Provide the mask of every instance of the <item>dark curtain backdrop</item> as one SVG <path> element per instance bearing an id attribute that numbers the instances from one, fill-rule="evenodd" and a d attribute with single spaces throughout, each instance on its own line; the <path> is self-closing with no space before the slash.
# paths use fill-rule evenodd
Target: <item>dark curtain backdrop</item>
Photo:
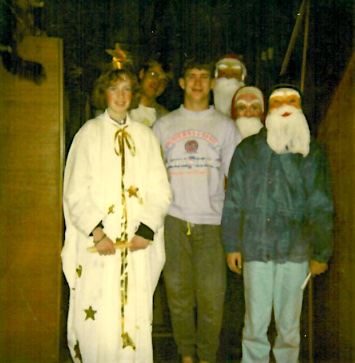
<path id="1" fill-rule="evenodd" d="M 281 79 L 279 75 L 301 4 L 302 0 L 290 0 L 286 3 L 281 0 L 207 0 L 203 1 L 179 0 L 150 0 L 142 1 L 122 0 L 118 1 L 108 0 L 100 2 L 96 0 L 48 0 L 40 15 L 42 26 L 49 36 L 61 37 L 64 41 L 65 84 L 66 102 L 67 146 L 71 141 L 73 135 L 85 120 L 90 109 L 90 98 L 93 81 L 112 59 L 105 49 L 115 49 L 115 43 L 120 43 L 121 47 L 132 55 L 133 64 L 136 69 L 144 59 L 160 53 L 160 57 L 171 64 L 175 73 L 175 80 L 161 97 L 160 102 L 171 110 L 179 106 L 182 100 L 182 94 L 177 84 L 177 79 L 181 65 L 186 58 L 195 54 L 216 59 L 225 53 L 234 53 L 243 57 L 248 70 L 247 84 L 257 84 L 266 95 L 272 86 L 285 80 L 299 85 L 301 73 L 304 22 L 300 29 L 285 76 Z M 353 2 L 346 0 L 311 0 L 309 37 L 308 45 L 304 107 L 314 135 L 326 111 L 332 95 L 343 73 L 353 49 L 353 29 L 354 21 Z"/>

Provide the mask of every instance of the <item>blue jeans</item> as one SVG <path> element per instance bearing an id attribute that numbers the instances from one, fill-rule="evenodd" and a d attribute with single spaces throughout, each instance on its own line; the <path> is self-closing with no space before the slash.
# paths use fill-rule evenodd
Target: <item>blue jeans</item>
<path id="1" fill-rule="evenodd" d="M 308 262 L 298 263 L 287 262 L 283 264 L 278 264 L 272 261 L 266 262 L 252 262 L 244 263 L 243 269 L 246 307 L 245 308 L 245 326 L 243 332 L 243 343 L 242 341 L 243 352 L 242 363 L 258 363 L 269 362 L 270 344 L 267 336 L 267 332 L 271 319 L 272 308 L 274 310 L 277 335 L 273 349 L 274 356 L 277 363 L 293 363 L 298 361 L 300 338 L 300 319 L 303 297 L 303 292 L 301 286 L 308 272 Z"/>
<path id="2" fill-rule="evenodd" d="M 174 338 L 181 356 L 193 356 L 197 353 L 200 360 L 215 362 L 219 343 L 219 337 L 222 323 L 225 291 L 226 287 L 226 268 L 225 259 L 220 237 L 220 225 L 191 225 L 189 229 L 187 222 L 167 215 L 164 230 L 165 236 L 166 260 L 163 274 L 167 292 L 168 304 L 170 312 Z"/>

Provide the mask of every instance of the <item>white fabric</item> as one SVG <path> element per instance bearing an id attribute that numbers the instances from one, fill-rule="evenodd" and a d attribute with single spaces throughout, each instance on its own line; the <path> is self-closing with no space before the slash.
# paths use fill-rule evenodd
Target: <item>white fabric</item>
<path id="1" fill-rule="evenodd" d="M 139 104 L 138 108 L 130 110 L 130 115 L 132 119 L 150 127 L 153 125 L 157 118 L 157 113 L 154 107 L 148 107 L 141 104 Z"/>
<path id="2" fill-rule="evenodd" d="M 180 108 L 163 117 L 154 124 L 153 129 L 157 134 L 162 146 L 172 188 L 174 195 L 174 199 L 169 209 L 169 215 L 196 224 L 205 224 L 220 225 L 221 217 L 225 193 L 224 189 L 225 177 L 228 173 L 229 165 L 236 146 L 240 142 L 241 138 L 234 121 L 217 111 L 212 107 L 206 110 L 198 112 L 191 111 L 182 106 Z"/>
<path id="3" fill-rule="evenodd" d="M 155 105 L 155 107 L 149 107 L 142 105 L 144 104 L 139 104 L 138 108 L 132 109 L 129 114 L 130 114 L 132 120 L 136 121 L 150 127 L 152 127 L 155 121 L 162 117 L 164 115 L 168 113 L 168 112 L 162 105 L 158 104 Z"/>
<path id="4" fill-rule="evenodd" d="M 171 192 L 162 158 L 158 141 L 151 129 L 127 118 L 127 131 L 133 139 L 137 155 L 133 157 L 126 146 L 125 153 L 125 190 L 132 186 L 138 187 L 138 195 L 142 201 L 126 192 L 128 241 L 130 241 L 141 221 L 156 232 L 153 244 L 146 249 L 132 253 L 128 251 L 128 303 L 125 308 L 125 330 L 132 339 L 136 347 L 135 351 L 129 347 L 122 349 L 121 334 L 121 308 L 120 285 L 121 257 L 119 249 L 115 255 L 105 256 L 88 252 L 87 248 L 93 246 L 93 238 L 89 236 L 91 232 L 99 222 L 103 222 L 105 233 L 114 241 L 121 236 L 122 197 L 121 192 L 121 158 L 113 151 L 119 147 L 114 137 L 116 132 L 121 127 L 109 117 L 107 112 L 88 122 L 77 133 L 68 156 L 64 179 L 64 211 L 66 226 L 65 243 L 62 251 L 63 269 L 70 288 L 70 304 L 68 322 L 68 343 L 74 361 L 78 362 L 78 351 L 73 350 L 78 341 L 81 355 L 84 363 L 153 362 L 151 335 L 153 293 L 165 261 L 165 256 L 162 226 L 171 200 Z M 85 312 L 90 306 L 96 313 L 94 319 L 88 318 Z"/>

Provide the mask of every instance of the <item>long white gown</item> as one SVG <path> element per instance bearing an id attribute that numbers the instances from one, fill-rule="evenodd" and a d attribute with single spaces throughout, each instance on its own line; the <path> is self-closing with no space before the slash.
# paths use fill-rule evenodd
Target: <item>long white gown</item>
<path id="1" fill-rule="evenodd" d="M 67 160 L 64 178 L 64 213 L 66 226 L 65 243 L 62 252 L 63 270 L 70 288 L 70 300 L 68 320 L 68 344 L 74 361 L 88 363 L 153 362 L 151 333 L 152 329 L 152 301 L 155 288 L 165 261 L 163 234 L 163 224 L 171 199 L 171 192 L 158 141 L 152 129 L 131 120 L 128 116 L 125 125 L 121 126 L 110 118 L 107 112 L 85 123 L 74 138 Z M 122 239 L 122 232 L 126 231 L 130 240 L 141 222 L 150 227 L 155 233 L 153 244 L 142 250 L 126 253 L 125 265 L 121 266 L 125 253 L 118 249 L 115 255 L 105 256 L 89 252 L 88 247 L 93 247 L 93 237 L 89 235 L 101 220 L 104 226 L 104 231 L 114 242 Z M 119 137 L 124 134 L 124 157 L 118 143 Z M 127 301 L 122 306 L 122 300 L 127 296 Z M 121 164 L 124 158 L 124 168 Z M 126 339 L 121 336 L 124 332 Z"/>

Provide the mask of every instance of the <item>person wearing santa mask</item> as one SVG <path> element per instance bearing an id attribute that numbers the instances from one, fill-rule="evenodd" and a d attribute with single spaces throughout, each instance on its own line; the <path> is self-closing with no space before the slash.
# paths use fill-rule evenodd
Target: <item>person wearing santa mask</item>
<path id="1" fill-rule="evenodd" d="M 216 110 L 221 112 L 229 117 L 231 116 L 231 105 L 232 97 L 239 88 L 245 85 L 244 81 L 247 75 L 247 71 L 245 65 L 239 57 L 233 54 L 223 56 L 220 60 L 216 62 L 215 79 L 215 86 L 213 91 L 214 97 L 214 105 Z"/>
<path id="2" fill-rule="evenodd" d="M 300 317 L 302 305 L 304 282 L 308 273 L 314 276 L 326 272 L 333 249 L 333 203 L 328 163 L 325 153 L 319 144 L 311 138 L 306 118 L 302 110 L 301 93 L 292 85 L 281 85 L 271 92 L 265 126 L 259 133 L 244 140 L 236 149 L 229 168 L 228 184 L 222 217 L 222 239 L 229 269 L 238 274 L 243 272 L 245 299 L 245 315 L 242 344 L 242 363 L 268 362 L 271 347 L 267 336 L 267 332 L 273 310 L 276 325 L 277 335 L 273 348 L 273 352 L 276 362 L 297 363 L 300 349 Z"/>
<path id="3" fill-rule="evenodd" d="M 231 115 L 232 119 L 236 121 L 236 124 L 240 132 L 243 139 L 254 134 L 258 133 L 263 126 L 264 100 L 263 94 L 259 88 L 252 86 L 243 86 L 237 90 L 233 97 L 232 102 L 232 111 Z"/>

